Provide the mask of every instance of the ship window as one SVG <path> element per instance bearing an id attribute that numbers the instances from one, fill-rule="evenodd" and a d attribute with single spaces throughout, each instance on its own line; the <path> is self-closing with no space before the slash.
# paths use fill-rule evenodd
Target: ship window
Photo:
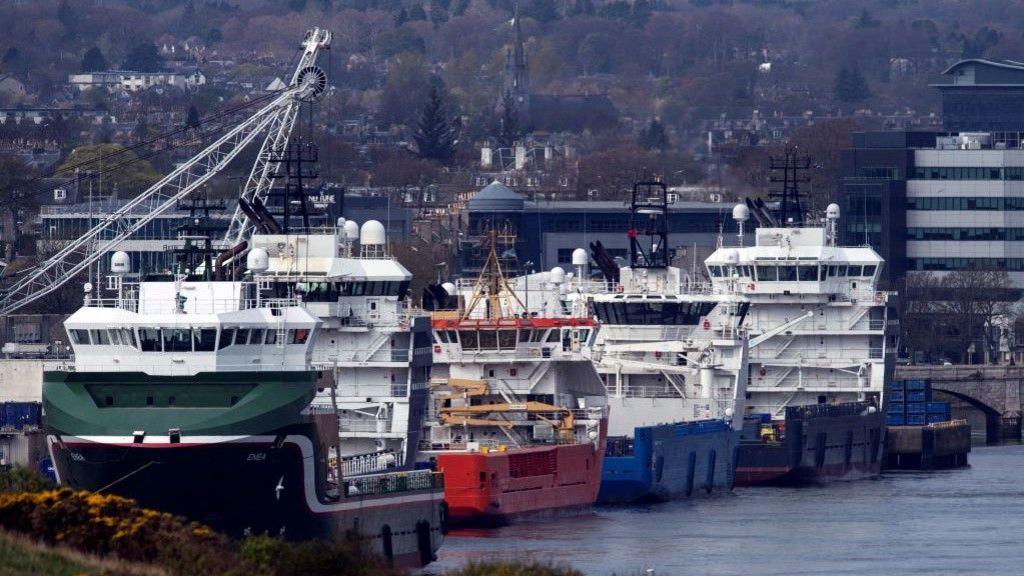
<path id="1" fill-rule="evenodd" d="M 778 269 L 779 277 L 779 281 L 797 281 L 797 271 L 796 266 L 779 266 Z"/>
<path id="2" fill-rule="evenodd" d="M 837 271 L 836 276 L 843 277 L 847 276 L 847 267 L 845 266 L 837 266 Z"/>
<path id="3" fill-rule="evenodd" d="M 118 346 L 122 345 L 121 335 L 120 330 L 113 329 L 109 331 L 109 339 L 111 344 Z"/>
<path id="4" fill-rule="evenodd" d="M 249 343 L 251 333 L 251 329 L 239 328 L 235 340 L 235 345 L 245 345 Z"/>
<path id="5" fill-rule="evenodd" d="M 263 343 L 264 335 L 264 329 L 251 329 L 250 334 L 249 345 L 259 345 Z"/>
<path id="6" fill-rule="evenodd" d="M 108 406 L 113 406 L 114 402 L 114 398 L 111 396 L 106 396 L 105 399 L 105 405 Z"/>
<path id="7" fill-rule="evenodd" d="M 272 330 L 265 330 L 265 344 L 272 345 L 277 343 L 277 335 L 276 331 Z"/>
<path id="8" fill-rule="evenodd" d="M 193 337 L 195 340 L 195 351 L 200 352 L 212 352 L 215 348 L 217 329 L 205 328 L 203 329 L 193 329 Z"/>
<path id="9" fill-rule="evenodd" d="M 480 349 L 497 349 L 497 332 L 493 330 L 481 330 L 479 333 L 479 345 Z"/>
<path id="10" fill-rule="evenodd" d="M 469 330 L 465 330 L 463 331 L 459 331 L 459 338 L 463 349 L 476 349 L 478 346 L 477 332 Z"/>
<path id="11" fill-rule="evenodd" d="M 516 330 L 498 330 L 498 345 L 503 350 L 513 350 L 516 346 Z"/>
<path id="12" fill-rule="evenodd" d="M 531 330 L 527 329 L 519 329 L 518 340 L 520 342 L 531 342 Z"/>
<path id="13" fill-rule="evenodd" d="M 94 345 L 106 345 L 110 344 L 109 336 L 106 330 L 91 330 L 92 341 Z"/>
<path id="14" fill-rule="evenodd" d="M 722 277 L 723 275 L 722 268 L 717 265 L 711 265 L 708 267 L 710 273 L 712 277 Z"/>
<path id="15" fill-rule="evenodd" d="M 458 341 L 457 332 L 453 330 L 448 330 L 447 333 L 448 340 L 452 343 L 457 343 Z"/>
<path id="16" fill-rule="evenodd" d="M 531 338 L 531 342 L 543 342 L 544 330 L 540 329 L 532 330 Z"/>
<path id="17" fill-rule="evenodd" d="M 136 348 L 138 348 L 138 344 L 136 338 L 135 331 L 132 329 L 125 329 L 123 339 L 126 345 Z"/>
<path id="18" fill-rule="evenodd" d="M 853 277 L 857 277 L 861 276 L 862 267 L 859 265 L 854 266 L 848 266 L 848 276 Z"/>
<path id="19" fill-rule="evenodd" d="M 817 266 L 798 266 L 799 280 L 812 282 L 817 280 Z"/>
<path id="20" fill-rule="evenodd" d="M 547 342 L 559 342 L 560 338 L 560 331 L 557 329 L 551 329 L 549 333 L 547 338 Z"/>
<path id="21" fill-rule="evenodd" d="M 297 329 L 290 332 L 291 336 L 290 341 L 291 344 L 305 344 L 311 331 L 307 329 Z"/>
<path id="22" fill-rule="evenodd" d="M 86 345 L 90 344 L 89 334 L 87 330 L 77 329 L 71 329 L 69 333 L 70 338 L 73 344 L 79 344 Z"/>
<path id="23" fill-rule="evenodd" d="M 757 278 L 760 281 L 778 281 L 777 269 L 775 266 L 756 266 Z"/>
<path id="24" fill-rule="evenodd" d="M 876 271 L 876 265 L 865 265 L 862 272 L 863 276 L 868 277 L 873 277 Z"/>
<path id="25" fill-rule="evenodd" d="M 220 350 L 230 346 L 233 344 L 235 336 L 237 329 L 233 328 L 226 328 L 222 330 L 219 342 L 218 343 L 218 350 Z"/>
<path id="26" fill-rule="evenodd" d="M 152 396 L 147 396 L 146 399 L 146 405 L 149 406 L 153 406 L 154 404 L 154 397 Z"/>
<path id="27" fill-rule="evenodd" d="M 191 329 L 166 329 L 162 329 L 164 352 L 189 352 L 192 350 L 191 339 Z"/>
<path id="28" fill-rule="evenodd" d="M 174 396 L 169 396 L 168 399 L 168 405 L 170 406 L 174 406 L 176 403 L 176 397 Z"/>
<path id="29" fill-rule="evenodd" d="M 448 336 L 448 331 L 440 330 L 434 332 L 434 337 L 436 342 L 442 343 L 446 344 L 449 343 Z"/>
<path id="30" fill-rule="evenodd" d="M 139 330 L 141 349 L 144 352 L 161 352 L 161 338 L 159 329 L 151 328 L 143 328 Z"/>

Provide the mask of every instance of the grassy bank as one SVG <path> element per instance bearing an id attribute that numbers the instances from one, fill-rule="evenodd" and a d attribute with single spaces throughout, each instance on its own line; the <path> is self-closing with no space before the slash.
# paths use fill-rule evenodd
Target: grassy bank
<path id="1" fill-rule="evenodd" d="M 247 537 L 240 541 L 231 540 L 205 526 L 173 515 L 139 507 L 131 500 L 114 495 L 98 494 L 55 487 L 28 469 L 0 471 L 0 576 L 42 575 L 65 576 L 92 574 L 111 576 L 190 576 L 199 574 L 213 576 L 404 576 L 403 572 L 390 568 L 379 558 L 368 552 L 354 539 L 293 543 L 266 536 Z M 582 576 L 580 572 L 539 564 L 471 563 L 464 568 L 444 576 Z"/>

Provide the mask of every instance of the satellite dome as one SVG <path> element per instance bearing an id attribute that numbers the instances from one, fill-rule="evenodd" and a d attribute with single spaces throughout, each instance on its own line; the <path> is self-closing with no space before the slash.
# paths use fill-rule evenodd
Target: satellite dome
<path id="1" fill-rule="evenodd" d="M 260 248 L 255 248 L 250 250 L 247 256 L 246 263 L 248 269 L 253 272 L 264 272 L 269 269 L 269 255 L 266 249 Z"/>
<path id="2" fill-rule="evenodd" d="M 572 264 L 575 266 L 585 266 L 589 263 L 589 258 L 587 252 L 582 248 L 578 248 L 573 251 L 572 256 Z"/>
<path id="3" fill-rule="evenodd" d="M 565 271 L 560 267 L 554 267 L 550 272 L 550 282 L 556 284 L 560 284 L 564 282 L 565 278 Z"/>
<path id="4" fill-rule="evenodd" d="M 826 218 L 830 220 L 835 220 L 839 219 L 840 215 L 840 209 L 839 204 L 833 203 L 828 205 L 826 209 Z"/>
<path id="5" fill-rule="evenodd" d="M 113 274 L 120 275 L 129 273 L 131 269 L 130 257 L 125 251 L 117 251 L 112 255 L 110 263 L 110 270 Z"/>
<path id="6" fill-rule="evenodd" d="M 444 282 L 441 286 L 449 296 L 454 296 L 456 293 L 456 285 L 450 282 Z"/>
<path id="7" fill-rule="evenodd" d="M 356 222 L 352 220 L 344 221 L 343 228 L 344 234 L 346 239 L 350 241 L 358 240 L 359 236 L 359 226 Z"/>
<path id="8" fill-rule="evenodd" d="M 365 246 L 372 245 L 382 245 L 386 244 L 386 235 L 384 225 L 376 220 L 369 220 L 363 224 L 360 230 L 359 237 L 360 244 Z"/>
<path id="9" fill-rule="evenodd" d="M 725 260 L 727 264 L 733 265 L 738 264 L 739 260 L 739 253 L 736 249 L 726 251 L 725 256 Z"/>
<path id="10" fill-rule="evenodd" d="M 734 206 L 732 210 L 732 216 L 734 220 L 740 222 L 744 222 L 748 220 L 750 215 L 749 208 L 745 204 L 739 203 Z"/>
<path id="11" fill-rule="evenodd" d="M 337 228 L 342 229 L 344 229 L 346 223 L 346 219 L 343 217 L 339 217 L 337 220 Z"/>

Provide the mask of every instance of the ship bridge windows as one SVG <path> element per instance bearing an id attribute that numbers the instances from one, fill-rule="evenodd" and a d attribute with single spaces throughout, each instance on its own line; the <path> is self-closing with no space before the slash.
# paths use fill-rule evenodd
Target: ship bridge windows
<path id="1" fill-rule="evenodd" d="M 596 302 L 591 302 L 593 314 L 597 316 L 601 323 L 615 325 L 695 325 L 715 307 L 715 302 L 675 302 L 671 301 L 609 302 Z"/>
<path id="2" fill-rule="evenodd" d="M 360 296 L 393 296 L 404 297 L 408 289 L 409 281 L 349 281 L 347 282 L 305 282 L 297 284 L 296 288 L 304 294 L 304 302 L 336 302 L 339 297 Z"/>

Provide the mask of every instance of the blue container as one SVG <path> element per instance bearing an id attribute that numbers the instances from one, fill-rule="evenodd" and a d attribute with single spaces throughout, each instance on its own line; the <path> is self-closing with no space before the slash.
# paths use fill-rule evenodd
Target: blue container
<path id="1" fill-rule="evenodd" d="M 889 400 L 893 402 L 903 402 L 905 399 L 905 395 L 904 391 L 900 390 L 892 390 L 889 394 Z"/>
<path id="2" fill-rule="evenodd" d="M 900 414 L 902 415 L 905 411 L 905 405 L 901 402 L 889 402 L 887 409 L 887 414 Z"/>
<path id="3" fill-rule="evenodd" d="M 941 414 L 927 414 L 926 419 L 927 423 L 929 424 L 948 421 L 951 419 L 949 415 Z"/>
<path id="4" fill-rule="evenodd" d="M 930 382 L 927 380 L 905 380 L 905 389 L 909 391 L 913 390 L 915 391 L 930 390 Z"/>
<path id="5" fill-rule="evenodd" d="M 898 414 L 894 413 L 888 413 L 887 416 L 887 426 L 903 426 L 906 422 L 905 417 L 902 413 Z"/>
<path id="6" fill-rule="evenodd" d="M 901 380 L 896 380 L 888 383 L 887 387 L 892 391 L 903 391 L 905 388 L 905 382 Z"/>
<path id="7" fill-rule="evenodd" d="M 925 414 L 921 413 L 922 414 L 907 414 L 906 421 L 907 425 L 924 425 L 928 422 Z"/>
<path id="8" fill-rule="evenodd" d="M 905 404 L 907 414 L 925 414 L 927 405 L 923 402 L 915 403 L 911 403 L 909 402 Z"/>
<path id="9" fill-rule="evenodd" d="M 924 390 L 920 391 L 906 391 L 906 402 L 921 402 L 926 403 L 931 401 L 931 395 L 930 390 Z"/>
<path id="10" fill-rule="evenodd" d="M 0 426 L 13 428 L 18 430 L 23 429 L 26 425 L 33 426 L 39 426 L 41 423 L 41 404 L 37 403 L 23 402 L 9 402 L 2 405 L 0 420 Z"/>
<path id="11" fill-rule="evenodd" d="M 931 414 L 931 413 L 942 414 L 950 412 L 950 404 L 946 402 L 927 402 L 927 412 Z"/>

